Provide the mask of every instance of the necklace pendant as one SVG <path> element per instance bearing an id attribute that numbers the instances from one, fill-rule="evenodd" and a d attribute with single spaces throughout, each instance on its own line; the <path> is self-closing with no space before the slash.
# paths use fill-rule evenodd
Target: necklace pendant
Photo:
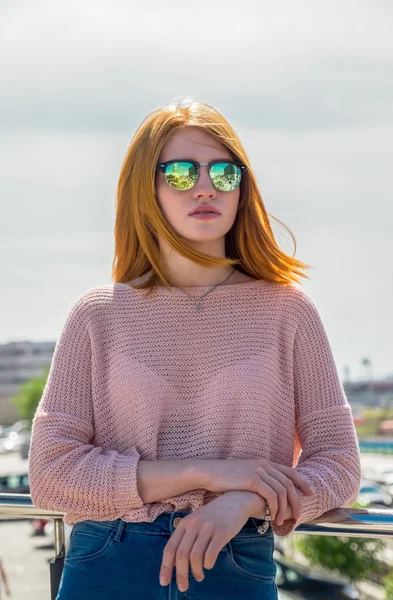
<path id="1" fill-rule="evenodd" d="M 195 305 L 195 309 L 197 312 L 201 312 L 203 310 L 202 306 L 203 305 L 197 302 Z"/>

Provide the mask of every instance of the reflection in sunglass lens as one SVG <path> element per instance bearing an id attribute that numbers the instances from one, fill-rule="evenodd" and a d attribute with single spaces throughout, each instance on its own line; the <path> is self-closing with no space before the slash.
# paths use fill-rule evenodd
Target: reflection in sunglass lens
<path id="1" fill-rule="evenodd" d="M 212 165 L 210 169 L 210 176 L 213 184 L 218 190 L 223 191 L 232 191 L 237 188 L 240 183 L 241 179 L 241 170 L 239 166 L 234 164 L 228 163 L 217 163 Z"/>
<path id="2" fill-rule="evenodd" d="M 192 188 L 196 183 L 198 176 L 196 167 L 192 163 L 186 162 L 176 162 L 168 165 L 165 170 L 165 175 L 167 183 L 173 188 L 177 190 L 187 190 Z"/>
<path id="3" fill-rule="evenodd" d="M 198 177 L 198 169 L 193 163 L 185 161 L 177 161 L 166 166 L 165 171 L 166 182 L 173 188 L 177 190 L 189 190 L 196 184 Z M 209 172 L 211 180 L 215 188 L 221 191 L 232 191 L 238 187 L 240 183 L 242 174 L 241 169 L 238 165 L 226 162 L 220 162 L 210 166 Z"/>

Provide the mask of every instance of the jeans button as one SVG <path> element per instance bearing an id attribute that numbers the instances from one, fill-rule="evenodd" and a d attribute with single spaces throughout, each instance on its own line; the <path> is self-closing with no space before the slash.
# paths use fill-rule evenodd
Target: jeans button
<path id="1" fill-rule="evenodd" d="M 176 517 L 173 522 L 174 527 L 176 528 L 179 524 L 182 519 L 181 517 Z"/>

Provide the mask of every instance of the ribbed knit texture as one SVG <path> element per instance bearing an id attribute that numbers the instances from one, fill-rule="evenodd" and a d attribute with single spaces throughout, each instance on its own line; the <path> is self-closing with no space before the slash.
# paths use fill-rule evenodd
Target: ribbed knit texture
<path id="1" fill-rule="evenodd" d="M 193 300 L 177 288 L 159 287 L 148 299 L 145 292 L 120 283 L 94 288 L 81 295 L 71 309 L 57 343 L 48 380 L 34 419 L 29 463 L 32 500 L 38 508 L 65 511 L 65 522 L 70 525 L 85 519 L 98 520 L 153 521 L 160 513 L 178 510 L 194 510 L 222 494 L 199 489 L 144 505 L 137 488 L 138 460 L 225 459 L 249 459 L 264 458 L 296 468 L 310 483 L 317 493 L 310 498 L 297 489 L 301 502 L 301 514 L 298 520 L 286 520 L 282 526 L 272 525 L 275 534 L 287 535 L 299 524 L 312 519 L 333 508 L 350 505 L 356 500 L 360 484 L 360 455 L 350 407 L 341 384 L 329 341 L 318 311 L 311 299 L 301 288 L 292 284 L 284 286 L 260 280 L 219 286 L 203 299 L 204 311 L 196 312 Z M 197 299 L 212 287 L 187 287 L 186 291 Z"/>

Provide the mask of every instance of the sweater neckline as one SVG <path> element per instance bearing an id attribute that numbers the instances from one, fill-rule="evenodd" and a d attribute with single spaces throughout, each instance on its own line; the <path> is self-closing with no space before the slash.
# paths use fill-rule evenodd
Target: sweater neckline
<path id="1" fill-rule="evenodd" d="M 256 279 L 252 281 L 248 281 L 226 284 L 221 284 L 217 285 L 215 289 L 232 288 L 245 286 L 246 287 L 251 286 L 262 281 L 261 280 Z M 202 291 L 207 290 L 214 287 L 214 285 L 206 285 L 202 286 L 183 286 L 180 288 L 177 286 L 169 286 L 169 289 L 174 290 L 189 290 Z M 156 289 L 163 290 L 168 290 L 165 286 L 160 285 L 155 287 Z"/>
<path id="2" fill-rule="evenodd" d="M 176 286 L 170 286 L 168 287 L 160 285 L 155 287 L 154 294 L 166 295 L 174 292 L 175 295 L 182 296 L 186 292 L 191 295 L 200 296 L 210 290 L 214 290 L 214 294 L 221 293 L 228 293 L 236 291 L 246 291 L 266 280 L 260 279 L 254 279 L 256 280 L 220 285 L 213 289 L 214 286 L 184 286 L 180 288 Z M 141 293 L 145 291 L 145 290 L 135 288 L 131 285 L 127 283 L 123 283 L 124 286 L 130 289 Z"/>

